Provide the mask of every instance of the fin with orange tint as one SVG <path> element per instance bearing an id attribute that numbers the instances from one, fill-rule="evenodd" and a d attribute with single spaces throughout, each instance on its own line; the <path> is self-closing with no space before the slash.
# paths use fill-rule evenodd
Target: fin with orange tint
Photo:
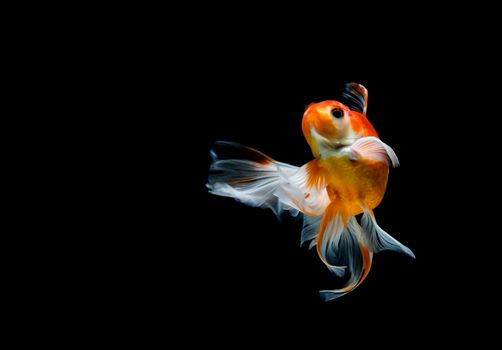
<path id="1" fill-rule="evenodd" d="M 326 184 L 322 173 L 317 164 L 317 160 L 313 160 L 307 163 L 293 173 L 287 174 L 279 169 L 282 181 L 277 189 L 274 193 L 282 202 L 294 208 L 307 215 L 312 216 L 322 215 L 330 202 L 326 189 Z"/>
<path id="2" fill-rule="evenodd" d="M 320 232 L 317 238 L 317 251 L 321 260 L 328 268 L 332 272 L 338 276 L 342 276 L 346 273 L 350 274 L 345 286 L 339 289 L 331 290 L 320 290 L 320 296 L 323 301 L 327 301 L 335 299 L 348 293 L 357 287 L 366 277 L 371 267 L 373 253 L 365 246 L 362 240 L 362 229 L 353 216 L 348 216 L 342 207 L 333 204 L 327 209 L 321 225 Z"/>
<path id="3" fill-rule="evenodd" d="M 369 273 L 371 266 L 373 254 L 385 250 L 394 250 L 415 258 L 412 251 L 392 237 L 378 226 L 371 210 L 362 205 L 364 211 L 360 225 L 354 216 L 343 219 L 347 215 L 343 212 L 343 207 L 332 204 L 327 209 L 317 236 L 317 250 L 322 261 L 330 270 L 339 276 L 344 269 L 351 275 L 343 288 L 332 290 L 321 290 L 320 295 L 322 300 L 327 301 L 335 299 L 346 294 L 359 286 Z"/>
<path id="4" fill-rule="evenodd" d="M 211 151 L 212 163 L 210 167 L 207 187 L 210 193 L 221 196 L 231 197 L 245 204 L 256 207 L 269 208 L 278 216 L 288 210 L 293 216 L 298 214 L 297 210 L 282 203 L 273 193 L 283 179 L 279 174 L 279 167 L 284 174 L 291 174 L 296 172 L 300 168 L 278 162 L 255 149 L 231 142 L 216 142 L 213 149 Z"/>
<path id="5" fill-rule="evenodd" d="M 359 253 L 351 255 L 349 262 L 351 265 L 352 273 L 349 280 L 343 288 L 332 290 L 321 290 L 319 293 L 322 301 L 329 301 L 345 295 L 353 290 L 361 284 L 367 276 L 371 268 L 373 253 L 366 248 L 361 242 L 358 242 L 357 249 L 355 242 L 351 242 L 354 248 L 354 252 L 359 250 Z"/>
<path id="6" fill-rule="evenodd" d="M 270 208 L 279 218 L 283 212 L 288 212 L 294 216 L 300 211 L 309 215 L 321 215 L 329 202 L 325 186 L 317 177 L 319 171 L 314 163 L 308 163 L 302 167 L 298 167 L 276 161 L 256 150 L 233 142 L 217 142 L 211 152 L 212 162 L 209 170 L 208 187 L 210 193 L 221 196 L 231 197 L 250 206 L 266 208 Z"/>

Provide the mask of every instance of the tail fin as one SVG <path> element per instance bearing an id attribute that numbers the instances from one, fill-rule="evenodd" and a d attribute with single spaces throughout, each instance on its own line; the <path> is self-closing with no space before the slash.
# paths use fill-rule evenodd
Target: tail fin
<path id="1" fill-rule="evenodd" d="M 390 249 L 402 252 L 414 258 L 414 256 L 410 249 L 403 245 L 379 228 L 371 212 L 366 210 L 363 216 L 361 227 L 354 216 L 350 216 L 344 211 L 342 206 L 332 203 L 327 209 L 322 221 L 316 240 L 317 250 L 320 258 L 329 269 L 338 276 L 343 276 L 346 272 L 350 273 L 349 279 L 343 288 L 332 290 L 320 290 L 320 296 L 323 301 L 333 300 L 347 294 L 361 284 L 368 274 L 372 263 L 373 253 L 386 249 Z"/>
<path id="2" fill-rule="evenodd" d="M 276 161 L 257 150 L 232 142 L 216 142 L 215 147 L 211 152 L 212 162 L 210 167 L 207 187 L 209 188 L 210 193 L 221 196 L 231 197 L 248 205 L 256 207 L 269 208 L 279 217 L 284 211 L 289 211 L 291 215 L 295 216 L 300 212 L 314 212 L 310 215 L 318 215 L 323 212 L 329 201 L 326 190 L 316 182 L 312 185 L 307 179 L 310 175 L 308 163 L 302 167 L 298 167 Z"/>
<path id="3" fill-rule="evenodd" d="M 405 246 L 379 227 L 375 219 L 373 212 L 369 209 L 365 207 L 361 222 L 362 228 L 363 228 L 365 244 L 368 245 L 373 252 L 379 252 L 383 250 L 391 250 L 399 252 L 407 255 L 415 259 L 414 253 L 409 248 Z"/>
<path id="4" fill-rule="evenodd" d="M 324 215 L 320 228 L 319 234 L 316 239 L 317 251 L 320 258 L 330 271 L 334 273 L 338 276 L 343 276 L 346 272 L 351 275 L 343 288 L 332 290 L 320 290 L 320 296 L 322 301 L 329 301 L 340 297 L 348 293 L 357 287 L 366 277 L 371 267 L 373 253 L 361 242 L 361 228 L 357 223 L 354 216 L 349 216 L 342 206 L 336 203 L 332 203 L 327 209 Z"/>

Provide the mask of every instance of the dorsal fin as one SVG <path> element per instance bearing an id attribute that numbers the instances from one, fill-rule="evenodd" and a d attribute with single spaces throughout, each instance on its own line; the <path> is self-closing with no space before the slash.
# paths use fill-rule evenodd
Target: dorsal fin
<path id="1" fill-rule="evenodd" d="M 344 87 L 342 94 L 341 102 L 354 111 L 364 114 L 366 113 L 367 105 L 368 91 L 363 85 L 355 83 L 347 83 Z"/>

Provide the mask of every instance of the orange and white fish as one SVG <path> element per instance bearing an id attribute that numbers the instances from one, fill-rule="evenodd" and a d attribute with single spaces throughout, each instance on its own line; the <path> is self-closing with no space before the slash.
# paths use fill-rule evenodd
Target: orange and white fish
<path id="1" fill-rule="evenodd" d="M 346 285 L 340 289 L 320 291 L 321 299 L 327 301 L 340 297 L 356 288 L 366 277 L 370 269 L 374 253 L 384 250 L 392 250 L 404 253 L 414 258 L 413 252 L 379 227 L 372 210 L 379 205 L 385 193 L 390 166 L 398 166 L 398 159 L 391 147 L 381 141 L 366 116 L 368 90 L 362 85 L 351 83 L 345 86 L 343 97 L 346 105 L 333 100 L 310 104 L 307 108 L 302 119 L 302 130 L 315 158 L 301 167 L 294 166 L 276 161 L 256 150 L 232 142 L 217 142 L 211 153 L 213 160 L 209 171 L 208 188 L 212 194 L 230 197 L 252 206 L 270 208 L 277 216 L 286 211 L 294 216 L 301 212 L 303 216 L 303 229 L 301 235 L 301 244 L 310 240 L 310 248 L 315 247 L 322 262 L 337 276 L 350 275 Z M 225 158 L 225 152 L 239 153 L 239 159 Z M 355 219 L 357 214 L 363 214 L 360 220 Z"/>

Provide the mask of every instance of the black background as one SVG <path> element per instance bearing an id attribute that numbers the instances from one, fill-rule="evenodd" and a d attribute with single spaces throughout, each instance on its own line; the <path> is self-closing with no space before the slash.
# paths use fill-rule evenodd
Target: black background
<path id="1" fill-rule="evenodd" d="M 500 315 L 498 222 L 499 156 L 500 55 L 493 34 L 499 33 L 498 24 L 481 5 L 462 9 L 460 4 L 443 9 L 414 5 L 379 5 L 376 12 L 357 2 L 354 9 L 345 9 L 336 1 L 329 7 L 236 7 L 212 2 L 205 5 L 187 3 L 186 7 L 138 9 L 136 4 L 68 11 L 57 21 L 38 15 L 43 23 L 25 28 L 28 40 L 18 40 L 21 67 L 6 66 L 34 96 L 22 96 L 16 107 L 32 106 L 34 123 L 23 115 L 19 120 L 35 131 L 32 143 L 15 140 L 39 161 L 20 156 L 21 185 L 13 187 L 19 200 L 33 208 L 34 215 L 6 202 L 23 217 L 15 218 L 20 252 L 6 243 L 5 250 L 15 253 L 4 269 L 16 275 L 14 282 L 5 281 L 5 287 L 19 291 L 17 300 L 6 298 L 16 315 L 8 323 L 22 331 L 21 340 L 49 337 L 53 340 L 119 342 L 194 348 L 219 346 L 264 348 L 307 340 L 307 348 L 317 348 L 317 341 L 332 347 L 368 343 L 374 346 L 450 345 L 472 339 L 483 348 Z M 209 195 L 206 188 L 211 146 L 217 140 L 234 141 L 257 149 L 280 161 L 300 166 L 313 158 L 301 132 L 301 118 L 307 104 L 335 98 L 347 82 L 362 83 L 369 91 L 368 117 L 382 139 L 396 151 L 402 165 L 391 171 L 387 191 L 375 214 L 380 226 L 415 252 L 416 260 L 388 250 L 375 255 L 369 276 L 356 290 L 337 300 L 322 304 L 317 291 L 337 287 L 337 279 L 328 273 L 315 252 L 299 246 L 302 221 L 292 218 L 279 222 L 271 211 L 248 207 L 233 200 Z M 37 334 L 18 326 L 17 319 L 32 325 Z M 17 93 L 17 84 L 7 88 Z"/>

